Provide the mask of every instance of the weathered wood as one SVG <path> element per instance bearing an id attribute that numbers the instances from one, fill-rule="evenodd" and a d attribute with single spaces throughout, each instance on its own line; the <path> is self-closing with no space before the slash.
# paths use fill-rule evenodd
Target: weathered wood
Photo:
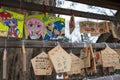
<path id="1" fill-rule="evenodd" d="M 58 14 L 71 15 L 72 13 L 76 16 L 80 17 L 84 17 L 96 19 L 106 20 L 115 21 L 120 21 L 120 19 L 114 16 L 109 16 L 103 15 L 92 13 L 85 12 L 79 11 L 68 9 L 59 8 L 51 6 L 46 6 L 46 11 L 46 12 L 51 13 Z M 32 11 L 37 11 L 44 12 L 44 8 L 45 6 L 43 5 L 31 3 L 26 2 L 22 2 L 15 0 L 16 1 L 4 0 L 2 2 L 2 6 L 4 6 L 14 8 L 24 9 Z"/>
<path id="2" fill-rule="evenodd" d="M 28 48 L 42 48 L 43 47 L 48 48 L 52 48 L 56 46 L 57 44 L 58 46 L 57 41 L 46 41 L 32 40 L 24 40 L 24 43 L 25 47 Z M 9 48 L 21 48 L 23 41 L 23 40 L 6 40 L 6 47 Z M 86 43 L 73 43 L 72 49 L 73 48 L 82 48 L 86 45 L 83 45 Z M 70 48 L 71 44 L 72 43 L 65 42 L 61 42 L 60 45 L 64 48 Z M 3 39 L 4 40 L 0 40 L 0 47 L 3 48 L 5 47 L 5 40 Z"/>
<path id="3" fill-rule="evenodd" d="M 111 9 L 120 10 L 120 5 L 118 0 L 66 0 L 69 1 L 76 2 L 90 5 L 95 6 L 103 7 Z M 108 6 L 108 4 L 109 4 L 109 5 Z"/>
<path id="4" fill-rule="evenodd" d="M 57 44 L 58 46 L 57 41 L 46 41 L 32 40 L 24 40 L 24 43 L 26 48 L 47 48 L 45 49 L 49 48 L 48 49 L 55 47 Z M 76 42 L 72 43 L 72 45 L 71 47 L 71 43 L 67 42 L 59 42 L 62 47 L 68 49 L 68 48 L 71 49 L 81 49 L 85 47 L 86 45 L 87 47 L 87 44 L 83 42 L 78 43 Z M 23 41 L 23 40 L 6 40 L 6 47 L 9 48 L 21 48 Z M 105 48 L 106 46 L 106 44 L 104 43 L 93 43 L 92 46 L 93 44 L 93 48 L 99 49 L 100 48 Z M 120 43 L 106 43 L 112 48 L 120 48 Z M 0 48 L 4 48 L 5 46 L 5 40 L 3 39 L 2 41 L 0 38 Z"/>

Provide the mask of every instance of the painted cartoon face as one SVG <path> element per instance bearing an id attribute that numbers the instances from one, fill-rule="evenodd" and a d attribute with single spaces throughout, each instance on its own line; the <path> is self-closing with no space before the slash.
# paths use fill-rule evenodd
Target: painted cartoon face
<path id="1" fill-rule="evenodd" d="M 9 28 L 16 27 L 17 27 L 17 23 L 18 24 L 16 19 L 7 19 L 6 18 L 5 23 Z"/>
<path id="2" fill-rule="evenodd" d="M 18 27 L 17 29 L 18 24 L 17 20 L 13 18 L 14 19 L 6 19 L 4 23 L 7 24 L 5 25 L 9 27 L 8 36 L 10 37 L 14 37 L 18 38 L 19 31 Z"/>
<path id="3" fill-rule="evenodd" d="M 63 36 L 64 34 L 64 24 L 60 21 L 58 21 L 54 23 L 54 29 L 53 27 L 54 36 L 55 38 L 59 36 Z"/>
<path id="4" fill-rule="evenodd" d="M 47 30 L 47 34 L 51 35 L 51 34 L 53 30 L 53 24 L 51 23 L 50 22 L 46 28 Z"/>
<path id="5" fill-rule="evenodd" d="M 37 35 L 41 36 L 39 35 L 43 35 L 44 27 L 43 21 L 42 23 L 39 19 L 34 18 L 30 18 L 32 19 L 27 20 L 26 26 L 29 33 L 29 35 L 37 36 Z"/>

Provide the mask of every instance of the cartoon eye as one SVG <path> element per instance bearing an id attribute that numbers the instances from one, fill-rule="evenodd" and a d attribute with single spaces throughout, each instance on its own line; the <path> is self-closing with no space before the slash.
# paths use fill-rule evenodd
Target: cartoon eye
<path id="1" fill-rule="evenodd" d="M 38 28 L 40 28 L 40 25 L 37 25 Z"/>
<path id="2" fill-rule="evenodd" d="M 33 24 L 30 24 L 30 27 L 33 27 Z"/>

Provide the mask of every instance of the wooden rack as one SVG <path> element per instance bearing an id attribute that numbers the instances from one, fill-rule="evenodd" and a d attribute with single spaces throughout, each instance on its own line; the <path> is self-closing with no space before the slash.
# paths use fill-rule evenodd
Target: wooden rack
<path id="1" fill-rule="evenodd" d="M 120 21 L 120 19 L 117 17 L 113 16 L 109 16 L 103 15 L 92 13 L 79 11 L 75 10 L 67 9 L 60 8 L 51 6 L 46 6 L 46 12 L 50 13 L 59 14 L 69 15 L 74 14 L 75 16 L 82 17 L 90 18 L 95 19 L 105 20 L 114 21 Z M 2 6 L 5 6 L 13 8 L 17 8 L 27 10 L 34 11 L 38 11 L 43 12 L 44 10 L 44 6 L 39 4 L 30 3 L 26 2 L 21 1 L 23 2 L 21 2 L 17 0 L 11 0 L 13 1 L 9 0 L 2 0 Z"/>
<path id="2" fill-rule="evenodd" d="M 61 14 L 69 15 L 74 14 L 76 16 L 80 17 L 84 17 L 96 19 L 106 20 L 115 21 L 120 21 L 120 19 L 114 16 L 109 16 L 97 14 L 85 12 L 79 11 L 68 9 L 59 8 L 51 6 L 45 6 L 38 4 L 31 3 L 25 2 L 21 1 L 23 2 L 21 2 L 17 0 L 2 0 L 2 6 L 14 8 L 18 8 L 20 9 L 34 11 L 38 11 L 42 12 L 44 11 L 44 7 L 46 7 L 46 11 L 50 13 Z M 45 42 L 37 40 L 24 40 L 24 43 L 26 48 L 44 47 L 49 48 L 55 47 L 57 45 L 57 41 L 45 41 Z M 80 43 L 72 43 L 72 47 L 71 47 L 71 43 L 67 42 L 63 42 L 59 44 L 64 48 L 84 48 L 87 44 L 88 46 L 88 44 L 82 42 Z M 6 43 L 6 47 L 8 48 L 21 48 L 23 41 L 23 40 L 7 40 Z M 93 46 L 93 48 L 105 48 L 105 44 L 103 43 L 96 43 L 92 44 Z M 112 48 L 120 48 L 120 43 L 108 43 L 108 45 Z M 5 40 L 1 39 L 0 42 L 0 48 L 1 48 L 5 47 Z"/>
<path id="3" fill-rule="evenodd" d="M 44 48 L 42 47 L 48 48 L 52 48 L 56 46 L 57 45 L 57 41 L 46 41 L 32 40 L 6 40 L 6 47 L 8 48 L 21 48 L 21 47 L 24 41 L 24 43 L 26 48 Z M 74 49 L 78 48 L 81 49 L 87 46 L 89 44 L 87 44 L 83 42 L 78 42 L 80 43 L 74 42 L 76 43 L 63 42 L 59 42 L 62 47 L 65 48 L 74 48 L 72 49 L 76 48 Z M 94 43 L 92 44 L 93 48 L 97 49 L 101 48 L 105 48 L 106 46 L 106 44 L 104 43 Z M 107 43 L 109 47 L 117 49 L 118 48 L 120 48 L 120 43 Z M 5 47 L 5 39 L 1 39 L 0 42 L 0 48 L 1 48 Z"/>

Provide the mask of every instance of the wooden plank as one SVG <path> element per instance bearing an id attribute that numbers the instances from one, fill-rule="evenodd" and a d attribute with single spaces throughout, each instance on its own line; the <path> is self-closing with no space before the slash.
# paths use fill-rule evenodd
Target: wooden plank
<path id="1" fill-rule="evenodd" d="M 57 45 L 57 41 L 46 41 L 42 42 L 44 41 L 34 40 L 24 40 L 25 47 L 26 48 L 52 48 L 56 46 Z M 71 47 L 71 43 L 67 42 L 60 42 L 61 47 L 66 48 L 77 49 L 81 49 L 85 47 L 86 45 L 87 47 L 87 44 L 83 42 L 76 43 L 78 42 L 72 43 L 72 45 Z M 21 48 L 23 41 L 23 40 L 6 40 L 6 48 Z M 101 48 L 105 48 L 106 47 L 105 43 L 94 43 L 92 44 L 93 48 L 97 49 Z M 110 47 L 114 49 L 115 48 L 116 49 L 120 48 L 120 43 L 107 43 L 109 46 Z M 4 48 L 5 46 L 5 39 L 0 39 L 0 48 Z"/>
<path id="2" fill-rule="evenodd" d="M 111 9 L 120 10 L 120 6 L 119 2 L 115 1 L 105 0 L 96 0 L 98 1 L 94 0 L 66 0 L 69 1 L 76 2 L 86 4 L 93 6 L 97 6 Z M 108 6 L 108 4 L 109 4 L 109 5 Z"/>
<path id="3" fill-rule="evenodd" d="M 58 14 L 71 15 L 72 13 L 76 16 L 80 17 L 84 17 L 96 19 L 105 20 L 116 21 L 120 21 L 120 19 L 114 16 L 109 16 L 103 15 L 92 13 L 85 12 L 79 11 L 68 9 L 59 8 L 51 6 L 46 6 L 46 12 L 51 13 Z M 3 0 L 2 2 L 2 6 L 4 6 L 14 8 L 24 9 L 32 11 L 37 11 L 44 12 L 44 6 L 39 4 L 29 3 L 25 2 L 21 2 L 21 5 L 20 2 L 16 0 L 17 1 Z"/>

